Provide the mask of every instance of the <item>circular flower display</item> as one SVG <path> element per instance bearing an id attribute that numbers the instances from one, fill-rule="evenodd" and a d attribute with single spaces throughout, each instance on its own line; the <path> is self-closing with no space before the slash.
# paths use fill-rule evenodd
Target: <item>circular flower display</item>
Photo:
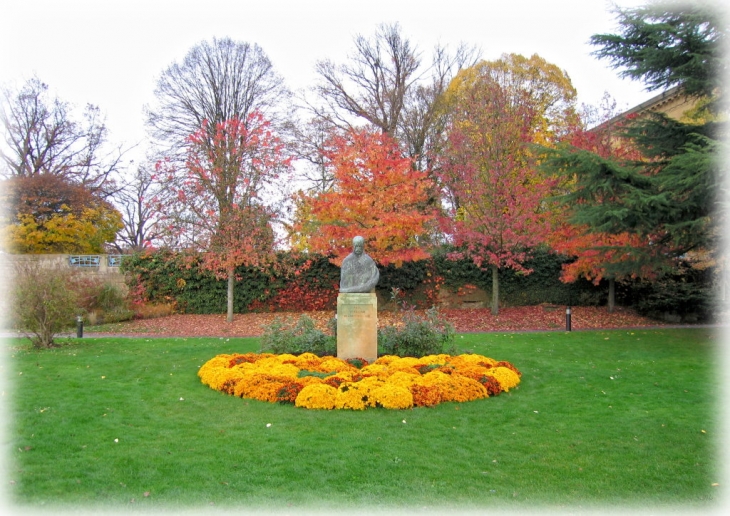
<path id="1" fill-rule="evenodd" d="M 291 403 L 298 407 L 313 409 L 342 409 L 361 410 L 374 407 L 398 409 L 433 406 L 445 401 L 464 402 L 496 395 L 519 385 L 521 373 L 511 363 L 473 354 L 453 356 L 442 354 L 419 358 L 390 356 L 382 356 L 370 365 L 362 359 L 346 361 L 331 356 L 321 357 L 308 353 L 296 356 L 290 354 L 248 353 L 218 355 L 201 366 L 198 375 L 203 383 L 214 389 L 236 396 L 270 402 Z"/>

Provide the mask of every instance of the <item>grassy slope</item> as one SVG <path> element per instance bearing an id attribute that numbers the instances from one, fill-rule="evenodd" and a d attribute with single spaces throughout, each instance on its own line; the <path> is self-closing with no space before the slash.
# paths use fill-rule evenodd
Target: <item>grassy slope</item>
<path id="1" fill-rule="evenodd" d="M 523 373 L 521 388 L 491 399 L 405 411 L 312 411 L 236 398 L 213 391 L 200 384 L 195 372 L 201 364 L 218 353 L 257 351 L 257 339 L 84 339 L 52 351 L 33 351 L 13 340 L 4 347 L 13 400 L 9 476 L 12 483 L 11 500 L 20 505 L 111 506 L 145 508 L 242 505 L 271 508 L 313 506 L 521 507 L 525 506 L 652 505 L 712 506 L 719 480 L 716 461 L 719 425 L 718 405 L 717 342 L 709 329 L 468 335 L 458 338 L 459 348 L 513 362 Z"/>

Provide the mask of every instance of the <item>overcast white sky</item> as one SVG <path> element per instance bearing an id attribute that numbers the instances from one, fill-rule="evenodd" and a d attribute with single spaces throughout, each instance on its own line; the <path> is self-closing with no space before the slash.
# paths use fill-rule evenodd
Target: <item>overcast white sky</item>
<path id="1" fill-rule="evenodd" d="M 87 103 L 97 104 L 106 115 L 111 141 L 128 145 L 144 139 L 143 106 L 152 102 L 156 79 L 172 62 L 179 61 L 198 42 L 224 36 L 260 45 L 292 90 L 313 85 L 315 61 L 326 58 L 342 63 L 352 48 L 355 34 L 372 35 L 379 23 L 400 22 L 404 34 L 419 46 L 427 60 L 436 42 L 455 46 L 462 42 L 479 46 L 485 58 L 493 59 L 504 53 L 537 54 L 565 70 L 571 78 L 582 103 L 597 103 L 606 90 L 624 107 L 629 108 L 652 97 L 639 82 L 619 79 L 616 71 L 590 55 L 589 39 L 592 34 L 616 31 L 615 19 L 606 0 L 373 0 L 367 1 L 325 0 L 123 0 L 2 0 L 0 23 L 0 83 L 15 86 L 36 74 L 61 98 L 81 107 Z M 616 0 L 620 7 L 643 5 L 646 1 Z"/>

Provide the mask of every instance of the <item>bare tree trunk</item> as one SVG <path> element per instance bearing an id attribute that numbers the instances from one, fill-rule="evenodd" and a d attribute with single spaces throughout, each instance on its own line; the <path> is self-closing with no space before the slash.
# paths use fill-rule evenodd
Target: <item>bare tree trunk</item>
<path id="1" fill-rule="evenodd" d="M 496 265 L 492 265 L 492 304 L 491 309 L 492 315 L 498 315 L 499 311 L 499 291 L 498 268 Z"/>
<path id="2" fill-rule="evenodd" d="M 608 312 L 613 314 L 615 306 L 615 279 L 610 277 L 609 282 L 608 305 Z"/>
<path id="3" fill-rule="evenodd" d="M 227 322 L 233 322 L 233 308 L 234 292 L 235 274 L 235 270 L 231 268 L 228 272 L 227 298 Z"/>

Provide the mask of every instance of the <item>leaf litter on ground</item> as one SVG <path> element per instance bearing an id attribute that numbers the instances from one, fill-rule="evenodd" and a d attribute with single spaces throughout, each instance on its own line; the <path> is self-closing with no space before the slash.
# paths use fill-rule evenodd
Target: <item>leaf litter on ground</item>
<path id="1" fill-rule="evenodd" d="M 192 314 L 176 314 L 164 317 L 109 324 L 97 329 L 89 327 L 89 332 L 95 335 L 121 335 L 171 337 L 259 337 L 275 319 L 297 321 L 302 313 L 311 318 L 319 329 L 326 331 L 336 311 L 317 311 L 313 312 L 291 312 L 235 314 L 233 322 L 227 323 L 225 314 L 202 315 Z M 566 317 L 564 307 L 539 305 L 502 308 L 495 317 L 488 308 L 468 309 L 443 309 L 438 313 L 451 324 L 457 333 L 544 331 L 566 330 Z M 611 313 L 604 307 L 572 307 L 571 330 L 587 330 L 658 327 L 665 326 L 663 322 L 641 316 L 634 311 L 626 308 L 618 307 Z M 402 324 L 403 319 L 408 312 L 380 311 L 378 315 L 378 323 L 380 327 Z M 425 318 L 425 310 L 415 310 L 416 314 Z"/>

